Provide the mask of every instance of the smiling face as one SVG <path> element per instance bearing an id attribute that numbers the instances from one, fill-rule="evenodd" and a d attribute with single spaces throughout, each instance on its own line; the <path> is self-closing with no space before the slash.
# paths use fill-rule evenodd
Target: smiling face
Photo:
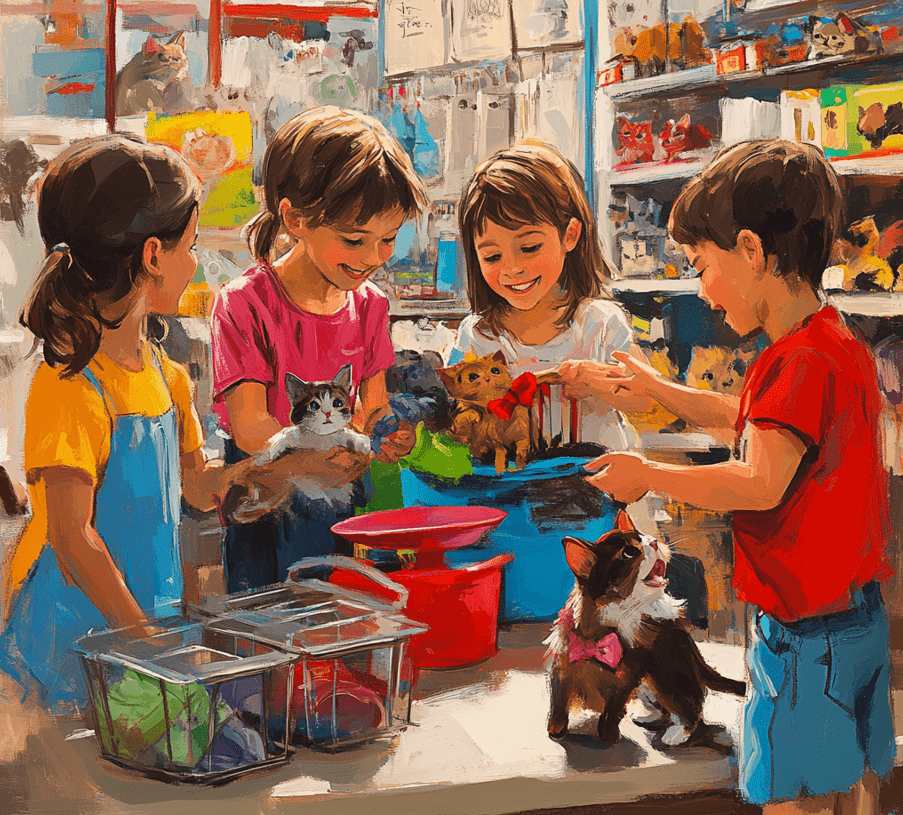
<path id="1" fill-rule="evenodd" d="M 541 304 L 555 299 L 566 256 L 575 246 L 580 235 L 581 223 L 572 218 L 562 239 L 559 235 L 557 228 L 548 223 L 526 224 L 515 229 L 508 229 L 490 221 L 486 222 L 483 231 L 476 236 L 475 243 L 481 272 L 488 286 L 516 309 L 527 312 Z"/>
<path id="2" fill-rule="evenodd" d="M 315 226 L 301 218 L 297 211 L 292 211 L 285 207 L 284 218 L 289 230 L 302 244 L 307 259 L 327 283 L 341 291 L 350 291 L 358 288 L 392 256 L 397 233 L 406 219 L 405 214 L 400 208 L 376 215 L 364 224 L 324 224 Z"/>
<path id="3" fill-rule="evenodd" d="M 727 323 L 742 337 L 764 325 L 757 305 L 761 297 L 760 286 L 762 276 L 749 252 L 739 239 L 737 246 L 730 250 L 721 249 L 714 242 L 702 241 L 694 246 L 682 245 L 690 264 L 696 269 L 700 284 L 699 296 L 714 310 L 723 312 Z"/>

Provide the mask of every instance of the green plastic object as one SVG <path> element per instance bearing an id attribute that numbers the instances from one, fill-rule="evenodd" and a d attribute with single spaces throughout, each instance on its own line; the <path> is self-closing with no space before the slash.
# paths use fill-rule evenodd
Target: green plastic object
<path id="1" fill-rule="evenodd" d="M 218 702 L 213 724 L 214 733 L 210 733 L 210 699 L 207 688 L 199 684 L 178 685 L 162 682 L 126 668 L 123 679 L 111 685 L 107 693 L 107 704 L 112 721 L 112 745 L 105 706 L 100 699 L 95 707 L 103 745 L 119 758 L 133 760 L 150 748 L 164 756 L 175 765 L 193 767 L 206 753 L 217 730 L 231 714 L 230 708 L 223 702 Z"/>
<path id="2" fill-rule="evenodd" d="M 411 469 L 436 476 L 457 483 L 463 476 L 474 473 L 469 445 L 453 440 L 448 434 L 432 433 L 421 424 L 416 427 L 416 442 L 412 451 L 401 461 L 402 465 Z"/>
<path id="3" fill-rule="evenodd" d="M 397 463 L 388 463 L 373 459 L 369 470 L 372 488 L 372 496 L 366 506 L 359 510 L 357 514 L 362 514 L 377 511 L 402 508 L 403 504 L 401 478 L 401 466 Z"/>

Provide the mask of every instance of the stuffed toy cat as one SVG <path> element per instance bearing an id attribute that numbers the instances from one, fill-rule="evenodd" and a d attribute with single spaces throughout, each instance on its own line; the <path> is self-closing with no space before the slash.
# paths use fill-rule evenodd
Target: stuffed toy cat
<path id="1" fill-rule="evenodd" d="M 263 468 L 293 450 L 313 450 L 324 451 L 341 446 L 355 453 L 370 455 L 370 438 L 351 427 L 352 415 L 350 395 L 351 364 L 342 367 L 332 381 L 307 383 L 290 373 L 286 373 L 286 387 L 292 407 L 290 416 L 292 424 L 272 436 L 265 449 L 254 457 L 254 465 Z M 309 500 L 324 500 L 333 505 L 349 505 L 354 485 L 350 484 L 335 488 L 324 488 L 315 478 L 301 472 L 275 488 L 254 480 L 253 473 L 248 480 L 234 484 L 226 493 L 221 510 L 225 519 L 233 523 L 249 523 L 265 515 L 285 508 L 297 492 L 303 493 Z"/>
<path id="2" fill-rule="evenodd" d="M 702 347 L 698 346 L 693 348 L 691 359 L 686 372 L 686 384 L 691 387 L 735 395 L 741 395 L 746 372 L 756 354 L 755 349 L 750 347 L 734 350 L 718 346 L 712 347 Z"/>
<path id="3" fill-rule="evenodd" d="M 635 123 L 622 116 L 618 116 L 616 121 L 618 138 L 621 146 L 615 151 L 620 160 L 619 165 L 627 165 L 638 163 L 651 162 L 659 157 L 657 147 L 652 134 L 651 121 Z"/>
<path id="4" fill-rule="evenodd" d="M 117 94 L 116 111 L 118 115 L 129 115 L 152 111 L 159 114 L 175 114 L 194 109 L 192 100 L 193 92 L 189 71 L 188 59 L 184 47 L 185 32 L 179 31 L 167 43 L 161 43 L 149 36 L 141 49 L 121 70 L 117 77 Z"/>
<path id="5" fill-rule="evenodd" d="M 504 355 L 499 351 L 494 354 L 474 358 L 446 368 L 438 369 L 438 373 L 456 403 L 452 413 L 451 434 L 455 440 L 468 444 L 474 457 L 492 460 L 499 474 L 506 468 L 506 457 L 512 450 L 516 468 L 524 468 L 529 452 L 538 444 L 538 433 L 529 408 L 521 404 L 514 404 L 507 419 L 491 411 L 489 406 L 505 399 L 513 385 L 513 381 L 505 365 Z"/>
<path id="6" fill-rule="evenodd" d="M 702 712 L 706 689 L 743 696 L 747 688 L 744 682 L 724 677 L 707 665 L 690 634 L 682 602 L 667 595 L 665 573 L 670 554 L 666 545 L 637 531 L 626 512 L 618 512 L 615 529 L 591 543 L 570 537 L 563 539 L 566 561 L 576 577 L 575 586 L 546 641 L 549 646 L 551 693 L 548 733 L 552 739 L 563 739 L 568 732 L 570 707 L 575 703 L 599 712 L 598 735 L 607 746 L 620 740 L 619 724 L 626 714 L 627 702 L 639 695 L 651 711 L 642 724 L 662 729 L 662 743 L 673 746 L 685 743 L 704 728 Z"/>
<path id="7" fill-rule="evenodd" d="M 822 18 L 815 15 L 810 16 L 806 26 L 810 40 L 809 58 L 821 58 L 845 55 L 861 55 L 881 52 L 883 48 L 880 35 L 872 30 L 860 19 L 851 17 L 843 12 L 832 18 Z"/>
<path id="8" fill-rule="evenodd" d="M 685 114 L 679 121 L 669 120 L 660 135 L 661 145 L 667 155 L 667 161 L 672 161 L 680 154 L 704 149 L 710 147 L 712 143 L 712 135 L 701 125 L 690 122 L 689 114 Z"/>

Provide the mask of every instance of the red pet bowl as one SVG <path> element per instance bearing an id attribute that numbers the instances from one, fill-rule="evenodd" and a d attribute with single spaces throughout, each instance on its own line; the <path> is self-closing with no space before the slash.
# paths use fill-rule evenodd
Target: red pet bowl
<path id="1" fill-rule="evenodd" d="M 417 551 L 418 568 L 444 568 L 443 551 L 475 544 L 484 533 L 497 527 L 508 514 L 504 511 L 488 507 L 472 506 L 443 506 L 431 507 L 416 506 L 402 509 L 379 511 L 354 517 L 338 523 L 331 528 L 334 533 L 354 543 L 377 549 L 404 549 Z"/>

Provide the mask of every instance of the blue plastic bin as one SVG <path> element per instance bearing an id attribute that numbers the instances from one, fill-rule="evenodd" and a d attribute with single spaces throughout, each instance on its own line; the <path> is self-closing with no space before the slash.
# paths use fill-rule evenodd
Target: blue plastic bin
<path id="1" fill-rule="evenodd" d="M 505 567 L 502 587 L 501 620 L 507 622 L 554 620 L 574 586 L 574 577 L 565 560 L 562 539 L 570 535 L 593 541 L 613 528 L 616 509 L 607 496 L 584 482 L 586 457 L 559 457 L 534 461 L 521 470 L 510 470 L 498 475 L 493 466 L 474 463 L 474 473 L 463 477 L 456 483 L 412 469 L 402 469 L 402 489 L 405 506 L 476 505 L 494 507 L 507 511 L 507 518 L 478 547 L 478 558 L 483 559 L 506 552 L 514 555 L 514 560 Z M 445 560 L 451 568 L 473 562 L 476 553 L 473 547 L 446 552 Z"/>

